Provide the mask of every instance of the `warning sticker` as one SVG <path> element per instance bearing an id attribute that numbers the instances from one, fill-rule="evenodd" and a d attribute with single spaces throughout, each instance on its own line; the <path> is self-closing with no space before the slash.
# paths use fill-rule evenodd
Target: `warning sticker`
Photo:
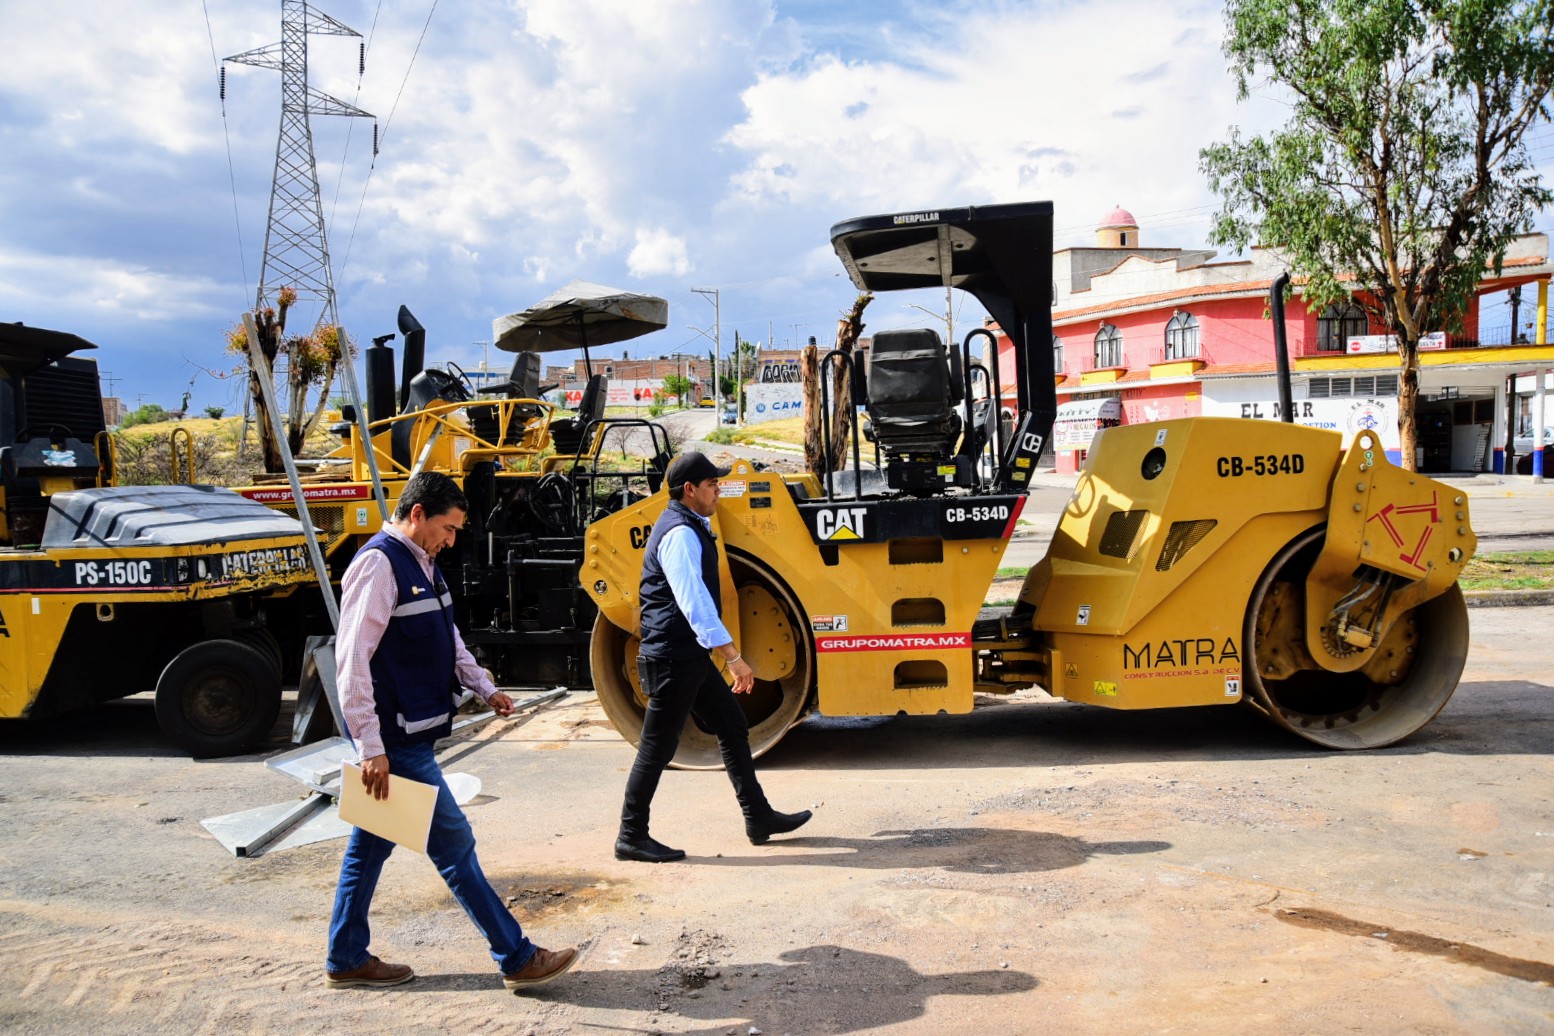
<path id="1" fill-rule="evenodd" d="M 1117 684 L 1113 682 L 1101 681 L 1096 681 L 1093 686 L 1094 692 L 1099 695 L 1111 697 L 1116 697 L 1118 692 Z"/>
<path id="2" fill-rule="evenodd" d="M 816 632 L 846 632 L 849 628 L 847 615 L 815 615 L 810 617 L 812 629 Z"/>

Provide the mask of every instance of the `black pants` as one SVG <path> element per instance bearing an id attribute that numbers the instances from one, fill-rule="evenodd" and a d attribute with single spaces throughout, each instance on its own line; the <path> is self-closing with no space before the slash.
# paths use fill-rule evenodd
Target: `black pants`
<path id="1" fill-rule="evenodd" d="M 711 659 L 703 653 L 686 659 L 638 658 L 639 674 L 648 703 L 637 755 L 626 785 L 620 832 L 622 838 L 635 839 L 648 835 L 650 805 L 662 773 L 675 755 L 687 717 L 694 715 L 698 723 L 717 737 L 724 766 L 746 819 L 762 819 L 772 811 L 755 773 L 744 713 Z"/>

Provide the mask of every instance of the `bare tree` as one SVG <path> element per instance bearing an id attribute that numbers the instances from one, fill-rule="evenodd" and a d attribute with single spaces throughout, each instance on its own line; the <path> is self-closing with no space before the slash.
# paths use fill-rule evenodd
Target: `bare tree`
<path id="1" fill-rule="evenodd" d="M 319 327 L 308 335 L 285 336 L 286 317 L 297 296 L 295 290 L 287 288 L 279 292 L 277 308 L 268 307 L 255 314 L 260 349 L 273 376 L 279 360 L 283 360 L 286 389 L 286 440 L 292 455 L 298 455 L 322 417 L 341 358 L 350 352 L 349 338 L 342 342 L 342 332 L 336 327 Z M 243 357 L 239 368 L 247 370 L 249 391 L 259 429 L 261 453 L 266 473 L 285 470 L 267 413 L 259 373 L 252 367 L 246 328 L 240 322 L 228 332 L 228 351 Z M 308 394 L 315 385 L 319 387 L 316 402 L 309 408 Z"/>
<path id="2" fill-rule="evenodd" d="M 835 350 L 843 352 L 845 362 L 829 364 L 829 400 L 831 408 L 830 433 L 830 453 L 826 454 L 822 437 L 822 422 L 820 353 L 815 345 L 806 346 L 801 355 L 800 373 L 803 389 L 805 432 L 805 456 L 808 469 L 818 474 L 839 469 L 846 455 L 852 406 L 850 373 L 852 353 L 864 326 L 862 319 L 863 311 L 874 295 L 864 292 L 857 297 L 851 309 L 839 319 Z"/>

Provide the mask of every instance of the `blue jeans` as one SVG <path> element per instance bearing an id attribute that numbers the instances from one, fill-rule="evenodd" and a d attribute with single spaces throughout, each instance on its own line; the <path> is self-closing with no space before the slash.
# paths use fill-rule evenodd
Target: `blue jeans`
<path id="1" fill-rule="evenodd" d="M 391 774 L 434 785 L 439 789 L 427 844 L 427 854 L 470 919 L 489 942 L 493 958 L 504 975 L 515 973 L 527 964 L 538 948 L 525 937 L 519 924 L 484 875 L 475 854 L 475 841 L 470 825 L 448 789 L 430 743 L 387 748 Z M 382 869 L 395 844 L 361 829 L 354 829 L 344 855 L 330 924 L 326 969 L 332 973 L 350 972 L 368 962 L 370 940 L 369 909 Z"/>

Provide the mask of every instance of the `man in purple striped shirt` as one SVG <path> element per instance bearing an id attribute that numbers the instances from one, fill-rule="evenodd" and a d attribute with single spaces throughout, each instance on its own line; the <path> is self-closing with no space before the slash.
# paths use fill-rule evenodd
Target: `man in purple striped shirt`
<path id="1" fill-rule="evenodd" d="M 485 876 L 476 856 L 472 829 L 449 790 L 435 756 L 435 741 L 450 732 L 459 685 L 469 687 L 501 716 L 512 714 L 513 704 L 467 650 L 453 620 L 452 599 L 433 557 L 453 543 L 464 522 L 469 503 L 456 482 L 444 473 L 427 472 L 407 481 L 391 521 L 358 552 L 343 577 L 337 677 L 344 717 L 360 754 L 362 784 L 376 799 L 388 798 L 391 774 L 436 786 L 438 793 L 426 850 L 455 897 L 487 941 L 508 989 L 517 991 L 551 981 L 576 963 L 577 950 L 549 951 L 532 944 Z M 386 963 L 370 953 L 369 909 L 378 878 L 395 843 L 355 828 L 344 856 L 329 931 L 325 984 L 331 988 L 392 986 L 414 978 L 410 966 Z"/>

